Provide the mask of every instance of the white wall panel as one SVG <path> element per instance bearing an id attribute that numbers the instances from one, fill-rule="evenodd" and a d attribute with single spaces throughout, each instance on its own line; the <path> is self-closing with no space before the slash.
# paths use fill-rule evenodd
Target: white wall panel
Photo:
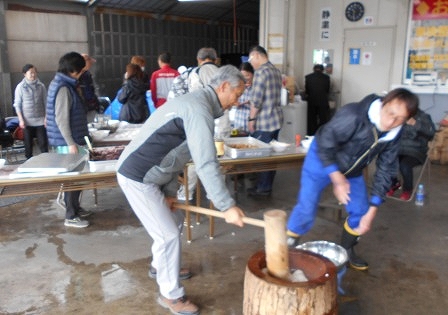
<path id="1" fill-rule="evenodd" d="M 6 11 L 5 17 L 6 25 L 6 32 L 8 40 L 39 41 L 56 41 L 79 42 L 87 42 L 87 30 L 86 17 L 80 15 L 58 14 L 34 12 L 12 11 Z"/>
<path id="2" fill-rule="evenodd" d="M 30 63 L 36 66 L 39 72 L 52 72 L 57 70 L 59 58 L 67 52 L 75 51 L 81 53 L 88 53 L 88 47 L 87 43 L 59 42 L 38 42 L 16 41 L 9 41 L 8 45 L 10 65 L 11 72 L 21 72 L 22 67 L 27 63 Z"/>
<path id="3" fill-rule="evenodd" d="M 56 71 L 59 58 L 66 53 L 72 51 L 76 51 L 82 53 L 88 53 L 88 37 L 86 17 L 78 15 L 15 11 L 6 11 L 5 18 L 10 71 L 13 73 L 20 72 L 24 64 L 31 63 L 35 65 L 39 72 Z"/>

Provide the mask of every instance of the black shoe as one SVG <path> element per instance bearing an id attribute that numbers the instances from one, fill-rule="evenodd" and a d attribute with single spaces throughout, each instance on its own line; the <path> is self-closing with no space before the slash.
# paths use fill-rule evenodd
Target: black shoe
<path id="1" fill-rule="evenodd" d="M 79 217 L 84 218 L 85 218 L 93 214 L 93 212 L 89 210 L 85 210 L 84 208 L 79 208 L 77 212 Z"/>
<path id="2" fill-rule="evenodd" d="M 355 254 L 354 250 L 355 249 L 351 248 L 347 250 L 347 252 L 349 260 L 349 266 L 354 269 L 356 270 L 363 271 L 367 270 L 369 267 L 368 263 L 363 259 Z"/>
<path id="3" fill-rule="evenodd" d="M 261 191 L 256 188 L 251 188 L 247 189 L 248 196 L 255 196 L 253 197 L 260 196 L 270 196 L 272 192 L 271 190 L 263 191 Z"/>
<path id="4" fill-rule="evenodd" d="M 344 226 L 341 241 L 341 246 L 346 249 L 348 256 L 348 264 L 352 269 L 363 271 L 368 269 L 368 263 L 364 260 L 358 256 L 356 254 L 354 248 L 358 243 L 359 239 L 359 235 L 356 235 L 350 234 Z"/>
<path id="5" fill-rule="evenodd" d="M 297 237 L 288 236 L 287 239 L 287 244 L 288 248 L 296 248 L 300 243 L 300 237 L 296 238 Z"/>

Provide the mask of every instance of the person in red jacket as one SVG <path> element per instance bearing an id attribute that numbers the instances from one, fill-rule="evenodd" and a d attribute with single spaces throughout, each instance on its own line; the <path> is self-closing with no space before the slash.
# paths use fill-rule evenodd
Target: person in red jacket
<path id="1" fill-rule="evenodd" d="M 160 54 L 158 58 L 158 62 L 160 69 L 152 73 L 150 83 L 151 96 L 154 104 L 155 108 L 162 106 L 166 102 L 168 94 L 171 88 L 173 81 L 175 77 L 179 76 L 179 72 L 170 66 L 171 60 L 171 55 L 168 51 Z"/>

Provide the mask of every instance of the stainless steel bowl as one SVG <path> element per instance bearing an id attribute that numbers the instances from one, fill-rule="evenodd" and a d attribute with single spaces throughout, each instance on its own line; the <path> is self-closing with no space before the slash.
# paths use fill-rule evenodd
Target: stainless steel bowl
<path id="1" fill-rule="evenodd" d="M 110 130 L 110 133 L 113 133 L 119 128 L 120 122 L 119 120 L 109 120 L 107 121 L 107 125 L 106 129 Z"/>
<path id="2" fill-rule="evenodd" d="M 309 251 L 324 256 L 335 264 L 338 270 L 345 265 L 348 259 L 347 251 L 341 246 L 337 244 L 331 242 L 325 241 L 311 241 L 299 245 L 295 248 Z"/>

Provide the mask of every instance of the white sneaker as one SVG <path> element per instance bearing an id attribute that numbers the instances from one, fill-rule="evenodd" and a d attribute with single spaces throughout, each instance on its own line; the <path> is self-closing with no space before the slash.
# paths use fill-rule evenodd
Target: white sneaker
<path id="1" fill-rule="evenodd" d="M 89 224 L 89 222 L 85 220 L 80 219 L 79 217 L 76 217 L 72 219 L 65 219 L 64 224 L 64 225 L 68 227 L 83 228 L 87 227 Z"/>

